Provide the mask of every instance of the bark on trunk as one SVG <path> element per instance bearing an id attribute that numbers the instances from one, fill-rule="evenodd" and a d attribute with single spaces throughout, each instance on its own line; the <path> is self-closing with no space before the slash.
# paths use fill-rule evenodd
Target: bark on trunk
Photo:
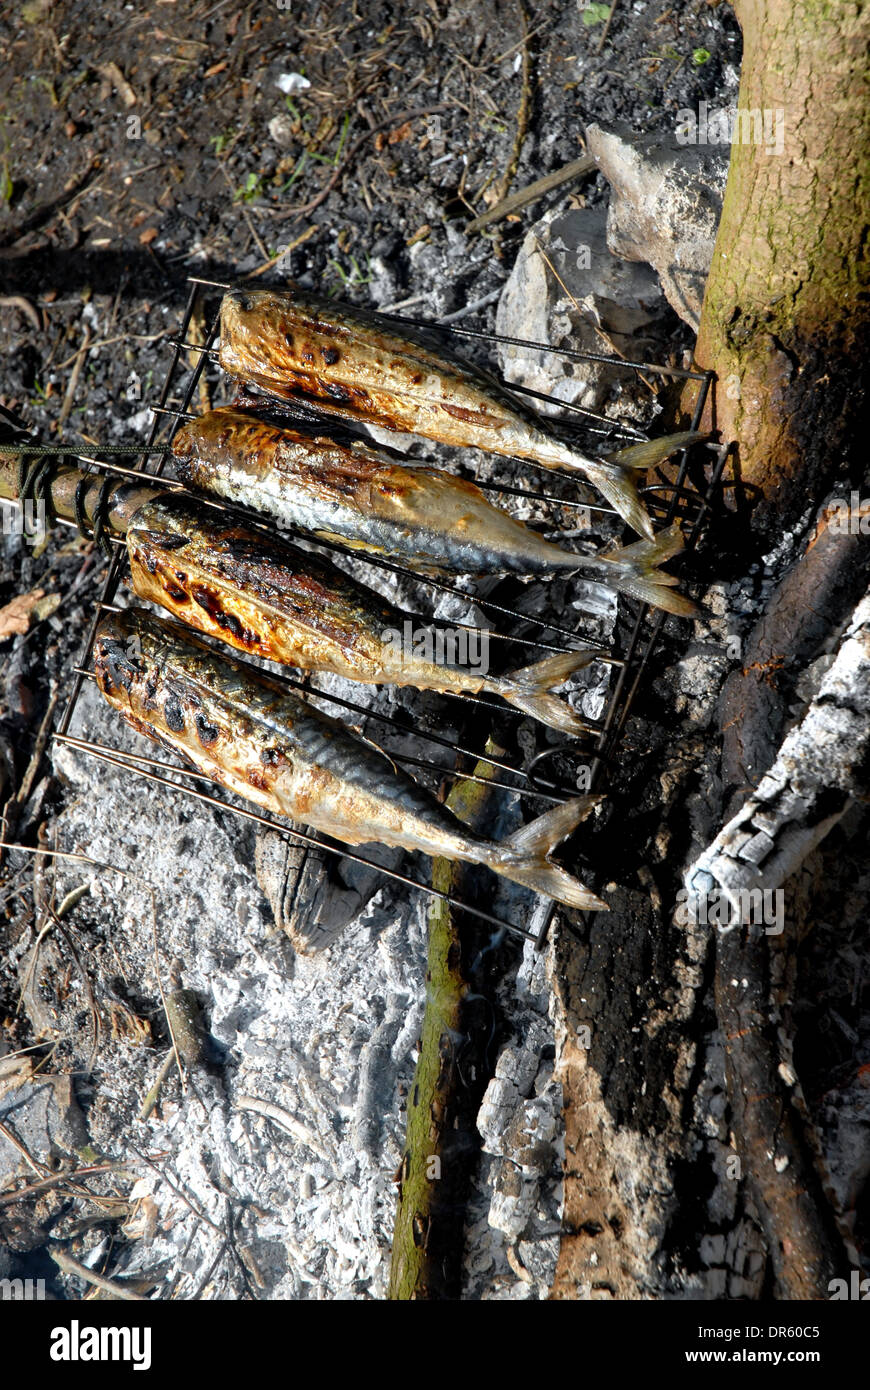
<path id="1" fill-rule="evenodd" d="M 868 346 L 867 224 L 870 159 L 867 106 L 861 95 L 870 25 L 866 0 L 833 4 L 815 0 L 733 0 L 745 41 L 737 121 L 720 227 L 706 292 L 696 352 L 697 364 L 719 376 L 704 423 L 735 444 L 738 476 L 757 505 L 754 524 L 766 536 L 793 522 L 834 483 L 859 482 L 866 466 L 866 449 L 857 442 Z M 697 390 L 694 382 L 682 398 L 689 410 Z"/>

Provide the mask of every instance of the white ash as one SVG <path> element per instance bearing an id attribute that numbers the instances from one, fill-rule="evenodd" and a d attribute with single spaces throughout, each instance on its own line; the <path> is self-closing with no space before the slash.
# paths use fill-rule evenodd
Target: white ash
<path id="1" fill-rule="evenodd" d="M 110 874 L 104 887 L 105 907 L 123 972 L 142 991 L 156 996 L 148 885 L 154 886 L 160 960 L 180 959 L 185 983 L 204 999 L 211 1036 L 228 1051 L 220 1074 L 196 1074 L 185 1099 L 168 1087 L 160 1118 L 137 1122 L 134 1115 L 157 1070 L 157 1057 L 134 1056 L 124 1075 L 105 1079 L 127 1121 L 116 1129 L 107 1116 L 91 1137 L 109 1152 L 129 1156 L 126 1139 L 147 1152 L 170 1149 L 167 1171 L 217 1226 L 225 1227 L 228 1202 L 235 1207 L 238 1244 L 255 1246 L 268 1297 L 384 1297 L 395 1199 L 391 1177 L 400 1158 L 404 1130 L 398 1086 L 410 1084 L 424 983 L 425 939 L 420 902 L 402 903 L 386 888 L 336 946 L 312 960 L 297 958 L 274 930 L 252 875 L 244 871 L 245 837 L 232 816 L 192 805 L 173 793 L 63 748 L 56 753 L 57 767 L 81 793 L 57 823 L 62 843 L 130 871 L 120 894 Z M 129 1270 L 145 1270 L 167 1259 L 176 1267 L 182 1249 L 191 1271 L 206 1271 L 218 1254 L 222 1237 L 193 1216 L 164 1180 L 148 1171 L 141 1177 L 136 1196 L 152 1196 L 159 1216 L 154 1240 L 133 1246 Z M 73 730 L 92 729 L 113 745 L 155 749 L 127 731 L 86 687 Z M 252 1097 L 285 1111 L 294 1133 L 238 1104 L 239 1097 Z M 208 1296 L 216 1296 L 230 1277 L 223 1265 Z M 177 1293 L 188 1297 L 195 1286 L 192 1274 L 183 1276 Z"/>
<path id="2" fill-rule="evenodd" d="M 494 1194 L 489 1217 L 490 1225 L 513 1239 L 525 1230 L 536 1205 L 540 1176 L 548 1171 L 559 1121 L 561 1090 L 543 1081 L 543 1091 L 537 1091 L 541 1052 L 546 1043 L 552 1044 L 552 1030 L 540 1020 L 528 1029 L 521 1045 L 504 1048 L 499 1056 L 494 1077 L 489 1083 L 477 1122 L 485 1151 L 503 1161 L 492 1168 Z"/>
<path id="3" fill-rule="evenodd" d="M 774 762 L 755 791 L 686 872 L 685 885 L 692 896 L 722 889 L 739 918 L 748 893 L 776 889 L 793 873 L 842 816 L 852 796 L 866 796 L 866 776 L 862 764 L 870 734 L 870 598 L 865 598 L 857 607 L 834 662 L 821 681 L 818 694 L 799 725 L 788 734 Z"/>
<path id="4" fill-rule="evenodd" d="M 147 435 L 150 431 L 154 420 L 154 415 L 150 407 L 145 407 L 128 416 L 124 420 L 114 419 L 111 423 L 110 427 L 113 434 L 119 437 L 129 438 L 131 434 Z"/>
<path id="5" fill-rule="evenodd" d="M 114 1158 L 169 1150 L 156 1172 L 141 1168 L 130 1232 L 145 1233 L 128 1248 L 120 1273 L 148 1272 L 166 1262 L 177 1278 L 174 1297 L 240 1296 L 242 1272 L 266 1298 L 384 1298 L 396 1197 L 393 1180 L 404 1142 L 403 1094 L 411 1083 L 425 995 L 425 901 L 387 883 L 336 943 L 314 958 L 296 957 L 283 934 L 277 932 L 251 873 L 251 833 L 231 813 L 196 805 L 181 795 L 58 744 L 55 768 L 76 795 L 57 821 L 59 844 L 126 871 L 94 874 L 91 900 L 106 934 L 95 950 L 112 949 L 120 976 L 159 1009 L 153 932 L 165 981 L 170 960 L 180 961 L 183 981 L 203 1001 L 209 1034 L 223 1053 L 222 1065 L 193 1072 L 183 1095 L 173 1075 L 164 1086 L 158 1111 L 146 1122 L 135 1118 L 165 1053 L 116 1047 L 101 1078 L 102 1107 L 88 1115 L 91 1143 Z M 518 1253 L 485 1220 L 482 1241 L 469 1243 L 469 1297 L 542 1297 L 555 1266 L 559 1210 L 558 1094 L 546 1059 L 548 993 L 541 956 L 529 951 L 503 1003 L 521 1039 L 531 1025 L 536 1074 L 524 1101 L 544 1116 L 549 1158 L 538 1175 L 546 1191 L 529 1206 Z M 126 728 L 88 683 L 83 690 L 71 733 L 156 756 L 155 746 Z M 497 885 L 490 910 L 535 926 L 534 898 L 509 884 Z M 497 1176 L 485 1162 L 471 1210 L 487 1216 L 499 1200 Z M 500 835 L 520 820 L 517 806 L 510 804 L 491 828 Z M 221 1252 L 230 1219 L 243 1265 Z M 59 894 L 81 879 L 82 870 L 59 867 Z M 195 1217 L 167 1178 L 199 1209 Z M 518 1124 L 517 1144 L 532 1147 Z M 507 1141 L 499 1163 L 512 1162 Z"/>
<path id="6" fill-rule="evenodd" d="M 764 1247 L 758 1226 L 741 1213 L 740 1184 L 735 1178 L 740 1166 L 726 1118 L 729 1108 L 724 1082 L 725 1050 L 721 1034 L 717 1029 L 706 1042 L 703 1074 L 693 1102 L 695 1139 L 691 1155 L 698 1165 L 703 1164 L 715 1181 L 706 1203 L 709 1229 L 699 1242 L 700 1272 L 686 1276 L 686 1297 L 706 1300 L 723 1297 L 756 1299 L 761 1296 L 766 1264 Z"/>
<path id="7" fill-rule="evenodd" d="M 859 1065 L 850 1080 L 826 1089 L 820 1120 L 825 1125 L 825 1158 L 827 1175 L 834 1193 L 838 1210 L 847 1214 L 847 1219 L 854 1223 L 856 1208 L 870 1173 L 870 1089 L 865 1080 L 867 1063 L 865 1047 L 863 1065 Z"/>
<path id="8" fill-rule="evenodd" d="M 561 1086 L 553 1079 L 554 1033 L 549 1013 L 551 999 L 547 976 L 548 952 L 538 952 L 530 941 L 524 949 L 514 982 L 515 1040 L 502 1048 L 476 1120 L 485 1154 L 480 1189 L 471 1203 L 466 1232 L 466 1296 L 492 1300 L 522 1300 L 546 1298 L 554 1276 L 558 1255 L 562 1194 Z M 528 927 L 536 931 L 550 912 L 550 905 L 541 902 Z"/>
<path id="9" fill-rule="evenodd" d="M 300 73 L 294 71 L 287 73 L 280 73 L 275 78 L 275 84 L 284 95 L 295 94 L 311 88 L 311 81 Z"/>
<path id="10" fill-rule="evenodd" d="M 804 545 L 807 531 L 813 523 L 818 524 L 818 518 L 824 516 L 826 508 L 834 498 L 830 497 L 819 506 L 813 504 L 807 507 L 791 528 L 783 533 L 768 552 L 762 554 L 761 561 L 765 576 L 782 573 L 784 569 L 788 568 Z"/>
<path id="11" fill-rule="evenodd" d="M 377 309 L 384 308 L 397 299 L 399 292 L 399 281 L 396 269 L 386 257 L 375 255 L 370 258 L 369 267 L 372 279 L 368 287 L 373 306 Z M 389 442 L 386 438 L 380 442 Z"/>
<path id="12" fill-rule="evenodd" d="M 22 1057 L 17 1068 L 0 1077 L 0 1121 L 24 1146 L 33 1158 L 43 1163 L 57 1159 L 61 1153 L 73 1157 L 87 1144 L 87 1130 L 73 1091 L 72 1080 L 68 1075 L 34 1076 L 31 1059 Z M 14 1176 L 27 1171 L 21 1152 L 6 1134 L 0 1134 L 0 1189 L 5 1190 Z"/>

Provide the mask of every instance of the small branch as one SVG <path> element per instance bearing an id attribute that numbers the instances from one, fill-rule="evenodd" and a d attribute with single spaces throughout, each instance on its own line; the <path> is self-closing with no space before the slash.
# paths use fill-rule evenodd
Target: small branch
<path id="1" fill-rule="evenodd" d="M 48 1253 L 63 1273 L 76 1275 L 92 1285 L 115 1298 L 125 1301 L 151 1301 L 146 1298 L 115 1282 L 104 1278 L 61 1251 L 49 1248 Z"/>
<path id="2" fill-rule="evenodd" d="M 85 1177 L 108 1173 L 121 1174 L 127 1169 L 135 1166 L 137 1160 L 122 1160 L 90 1165 L 66 1172 L 57 1173 L 38 1182 L 0 1195 L 0 1208 L 14 1204 L 57 1187 L 64 1187 L 70 1184 L 76 1185 Z M 85 1189 L 78 1192 L 74 1185 L 70 1195 L 94 1196 Z M 156 1157 L 163 1158 L 168 1156 L 169 1151 L 161 1151 Z M 142 1163 L 149 1161 L 141 1158 Z"/>
<path id="3" fill-rule="evenodd" d="M 12 1147 L 16 1149 L 41 1180 L 45 1175 L 45 1167 L 36 1161 L 22 1142 L 5 1124 L 0 1123 L 0 1133 Z"/>
<path id="4" fill-rule="evenodd" d="M 602 51 L 605 43 L 609 34 L 614 15 L 618 4 L 618 0 L 612 0 L 609 13 L 596 50 L 599 55 Z"/>
<path id="5" fill-rule="evenodd" d="M 59 428 L 65 423 L 71 411 L 76 390 L 84 361 L 90 346 L 91 338 L 90 327 L 86 324 L 84 329 L 83 338 L 74 362 L 57 422 Z"/>
<path id="6" fill-rule="evenodd" d="M 523 31 L 523 37 L 521 42 L 522 64 L 522 88 L 517 112 L 515 137 L 510 159 L 503 175 L 495 189 L 496 202 L 503 202 L 517 171 L 528 128 L 531 108 L 531 62 L 529 50 L 529 38 L 527 17 L 522 3 L 518 5 Z"/>
<path id="7" fill-rule="evenodd" d="M 773 761 L 782 737 L 789 701 L 785 684 L 791 675 L 801 671 L 823 651 L 830 635 L 840 630 L 864 592 L 866 581 L 865 537 L 859 533 L 870 511 L 867 503 L 854 511 L 854 529 L 840 524 L 840 507 L 826 507 L 812 530 L 798 564 L 792 565 L 774 592 L 744 646 L 741 667 L 730 674 L 724 685 L 720 720 L 722 731 L 722 776 L 728 817 L 752 792 Z"/>
<path id="8" fill-rule="evenodd" d="M 597 166 L 594 159 L 589 156 L 584 156 L 541 178 L 505 198 L 487 212 L 477 217 L 468 223 L 465 230 L 468 235 L 481 230 L 492 222 L 502 219 L 537 201 L 548 193 L 561 186 L 596 170 Z"/>
<path id="9" fill-rule="evenodd" d="M 43 327 L 41 317 L 29 299 L 22 295 L 0 295 L 0 307 L 10 307 L 18 309 L 29 321 L 36 332 L 41 332 Z"/>
<path id="10" fill-rule="evenodd" d="M 739 928 L 718 932 L 715 986 L 716 1013 L 725 1040 L 727 1085 L 731 1109 L 731 1122 L 743 1174 L 758 1215 L 777 1282 L 777 1297 L 786 1300 L 829 1299 L 831 1280 L 848 1272 L 847 1254 L 835 1228 L 834 1217 L 802 1135 L 790 1093 L 779 1073 L 780 1055 L 770 994 L 770 939 L 763 934 L 747 935 Z"/>
<path id="11" fill-rule="evenodd" d="M 246 275 L 244 279 L 252 279 L 262 275 L 300 246 L 317 234 L 320 230 L 319 226 L 313 224 L 292 240 L 275 255 Z"/>
<path id="12" fill-rule="evenodd" d="M 481 997 L 470 985 L 471 963 L 478 952 L 468 923 L 441 898 L 430 906 L 426 1004 L 418 1060 L 409 1098 L 405 1149 L 396 1180 L 399 1185 L 388 1298 L 397 1301 L 454 1299 L 460 1294 L 463 1219 L 470 1163 L 478 1150 L 469 1135 L 485 1083 L 481 1063 L 468 1049 L 469 1040 L 478 1037 L 467 996 Z M 470 826 L 484 826 L 492 790 L 482 781 L 463 780 L 455 784 L 446 804 Z M 447 893 L 468 892 L 468 869 L 439 858 L 433 864 L 433 887 Z M 484 780 L 492 776 L 492 763 L 479 762 L 474 775 Z M 489 742 L 485 753 L 498 755 L 501 751 Z"/>
<path id="13" fill-rule="evenodd" d="M 373 126 L 355 140 L 321 191 L 307 203 L 278 214 L 279 219 L 287 217 L 298 218 L 305 215 L 310 215 L 329 195 L 338 186 L 360 151 L 371 137 L 383 130 L 399 126 L 413 120 L 427 115 L 443 113 L 451 109 L 447 103 L 442 103 L 432 106 L 402 111 Z"/>
<path id="14" fill-rule="evenodd" d="M 319 1141 L 316 1135 L 287 1111 L 271 1102 L 254 1097 L 242 1095 L 237 1098 L 235 1104 L 238 1109 L 252 1112 L 270 1120 L 287 1133 L 298 1143 L 303 1145 L 331 1167 L 335 1168 L 335 1161 Z"/>
<path id="15" fill-rule="evenodd" d="M 137 1118 L 143 1121 L 148 1119 L 156 1106 L 162 1084 L 166 1079 L 176 1060 L 176 1051 L 173 1046 L 168 1052 L 159 1070 L 154 1082 L 147 1093 L 144 1099 Z"/>
<path id="16" fill-rule="evenodd" d="M 859 604 L 837 656 L 800 724 L 787 736 L 774 763 L 757 788 L 685 874 L 690 894 L 710 893 L 718 887 L 739 912 L 748 892 L 776 890 L 839 820 L 853 797 L 867 798 L 870 751 L 870 595 Z"/>
<path id="17" fill-rule="evenodd" d="M 55 711 L 59 696 L 57 688 L 52 688 L 47 708 L 36 737 L 33 750 L 26 770 L 19 787 L 4 805 L 0 819 L 0 864 L 1 866 L 8 850 L 15 847 L 9 843 L 17 828 L 20 817 L 33 788 L 52 731 Z"/>

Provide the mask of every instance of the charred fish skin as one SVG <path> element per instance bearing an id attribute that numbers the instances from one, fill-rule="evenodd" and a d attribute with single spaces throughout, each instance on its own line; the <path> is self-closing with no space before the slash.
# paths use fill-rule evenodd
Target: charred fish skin
<path id="1" fill-rule="evenodd" d="M 301 550 L 280 537 L 267 537 L 198 504 L 176 496 L 165 495 L 141 508 L 131 520 L 126 537 L 133 588 L 138 597 L 153 601 L 196 630 L 255 656 L 310 671 L 329 671 L 354 681 L 384 682 L 382 632 L 391 628 L 404 615 L 318 556 Z"/>
<path id="2" fill-rule="evenodd" d="M 573 906 L 607 906 L 548 858 L 550 852 L 585 816 L 596 798 L 579 798 L 559 806 L 498 846 L 469 830 L 379 750 L 359 740 L 258 671 L 221 658 L 174 623 L 157 620 L 141 610 L 128 610 L 102 619 L 94 642 L 94 673 L 103 696 L 134 728 L 173 750 L 214 781 L 268 811 L 310 825 L 349 844 L 379 843 L 479 864 Z"/>
<path id="3" fill-rule="evenodd" d="M 682 536 L 673 528 L 651 541 L 601 556 L 578 555 L 562 550 L 490 503 L 474 485 L 438 469 L 401 467 L 372 449 L 346 447 L 266 422 L 247 412 L 223 408 L 184 424 L 175 437 L 173 448 L 181 479 L 198 490 L 256 509 L 276 519 L 281 527 L 295 527 L 365 552 L 389 555 L 422 573 L 539 573 L 594 568 L 604 583 L 681 616 L 692 616 L 695 606 L 671 589 L 676 581 L 656 568 L 682 548 Z"/>
<path id="4" fill-rule="evenodd" d="M 549 691 L 601 654 L 595 650 L 569 652 L 500 677 L 446 660 L 439 661 L 421 654 L 400 637 L 410 624 L 407 615 L 326 562 L 275 537 L 267 537 L 184 498 L 167 494 L 144 505 L 130 520 L 126 539 L 135 595 L 156 604 L 197 631 L 220 640 L 243 652 L 306 671 L 329 672 L 355 682 L 404 686 L 466 694 L 493 693 L 559 731 L 577 735 L 586 730 L 583 721 Z M 443 652 L 456 651 L 452 632 L 441 635 Z M 441 630 L 433 626 L 428 632 L 434 649 Z"/>
<path id="5" fill-rule="evenodd" d="M 450 473 L 427 467 L 404 467 L 367 446 L 349 447 L 265 422 L 247 412 L 224 408 L 185 424 L 174 437 L 173 450 L 182 480 L 196 488 L 266 512 L 287 528 L 295 527 L 348 546 L 403 559 L 410 567 L 447 573 L 540 573 L 577 568 L 583 559 L 543 539 L 507 513 L 489 503 L 478 487 Z"/>
<path id="6" fill-rule="evenodd" d="M 258 671 L 218 656 L 178 626 L 133 609 L 103 619 L 94 645 L 94 670 L 101 693 L 132 725 L 177 752 L 217 782 L 267 810 L 304 822 L 354 844 L 376 841 L 417 849 L 416 839 L 428 835 L 456 852 L 471 836 L 412 779 L 398 772 L 389 760 Z"/>
<path id="7" fill-rule="evenodd" d="M 499 431 L 519 417 L 534 429 L 534 416 L 511 399 L 494 380 L 471 363 L 446 357 L 434 349 L 430 337 L 405 325 L 393 327 L 364 310 L 295 289 L 291 291 L 230 290 L 222 300 L 220 362 L 227 374 L 254 385 L 276 399 L 293 399 L 299 394 L 316 400 L 323 409 L 347 419 L 377 423 L 391 430 L 425 435 L 437 420 L 449 429 L 449 421 L 485 431 Z"/>
<path id="8" fill-rule="evenodd" d="M 469 363 L 433 350 L 419 333 L 385 325 L 363 311 L 297 290 L 231 290 L 222 300 L 220 362 L 225 371 L 275 399 L 292 400 L 301 396 L 317 402 L 319 408 L 337 416 L 423 436 L 455 447 L 473 447 L 534 462 L 546 468 L 573 470 L 583 473 L 636 531 L 653 539 L 652 524 L 639 499 L 634 472 L 649 467 L 702 436 L 687 432 L 625 449 L 608 459 L 594 459 L 563 440 L 485 373 Z"/>

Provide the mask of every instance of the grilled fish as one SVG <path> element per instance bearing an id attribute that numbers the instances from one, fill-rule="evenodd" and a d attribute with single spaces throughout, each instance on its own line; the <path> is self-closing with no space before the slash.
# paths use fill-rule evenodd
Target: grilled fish
<path id="1" fill-rule="evenodd" d="M 222 659 L 175 624 L 160 621 L 137 609 L 103 618 L 94 644 L 94 667 L 98 686 L 109 703 L 137 730 L 179 752 L 196 770 L 265 810 L 307 824 L 352 845 L 374 842 L 485 866 L 511 880 L 573 907 L 602 910 L 608 906 L 549 858 L 551 851 L 572 832 L 599 798 L 581 797 L 559 805 L 498 844 L 471 830 L 383 754 L 252 668 Z"/>
<path id="2" fill-rule="evenodd" d="M 682 549 L 682 536 L 677 525 L 648 540 L 595 557 L 570 553 L 549 542 L 497 507 L 492 506 L 476 486 L 447 472 L 427 467 L 405 467 L 366 445 L 349 446 L 265 422 L 249 412 L 224 407 L 188 422 L 175 435 L 173 450 L 182 479 L 191 486 L 271 515 L 281 526 L 305 530 L 321 538 L 369 552 L 394 556 L 415 570 L 470 574 L 515 572 L 524 574 L 592 568 L 605 584 L 678 615 L 689 616 L 697 611 L 692 603 L 672 589 L 679 581 L 656 567 Z"/>
<path id="3" fill-rule="evenodd" d="M 593 459 L 559 437 L 487 373 L 459 358 L 443 356 L 432 348 L 432 338 L 408 325 L 386 325 L 383 320 L 354 306 L 340 305 L 298 289 L 280 291 L 239 289 L 228 292 L 222 300 L 220 362 L 226 372 L 277 399 L 312 398 L 322 410 L 355 421 L 413 433 L 451 446 L 470 447 L 528 460 L 548 468 L 580 471 L 608 500 L 636 531 L 653 539 L 652 524 L 638 497 L 635 475 L 703 436 L 684 432 L 626 448 L 602 460 Z"/>
<path id="4" fill-rule="evenodd" d="M 560 653 L 534 665 L 499 677 L 433 659 L 422 642 L 410 647 L 401 639 L 408 616 L 324 560 L 276 538 L 267 537 L 178 496 L 163 495 L 142 506 L 129 521 L 127 537 L 133 588 L 139 597 L 158 604 L 194 628 L 262 658 L 311 671 L 331 672 L 353 681 L 445 691 L 495 694 L 553 728 L 576 736 L 586 727 L 568 705 L 547 692 L 601 654 L 593 650 Z M 433 650 L 446 655 L 456 650 L 453 635 L 427 629 Z"/>

